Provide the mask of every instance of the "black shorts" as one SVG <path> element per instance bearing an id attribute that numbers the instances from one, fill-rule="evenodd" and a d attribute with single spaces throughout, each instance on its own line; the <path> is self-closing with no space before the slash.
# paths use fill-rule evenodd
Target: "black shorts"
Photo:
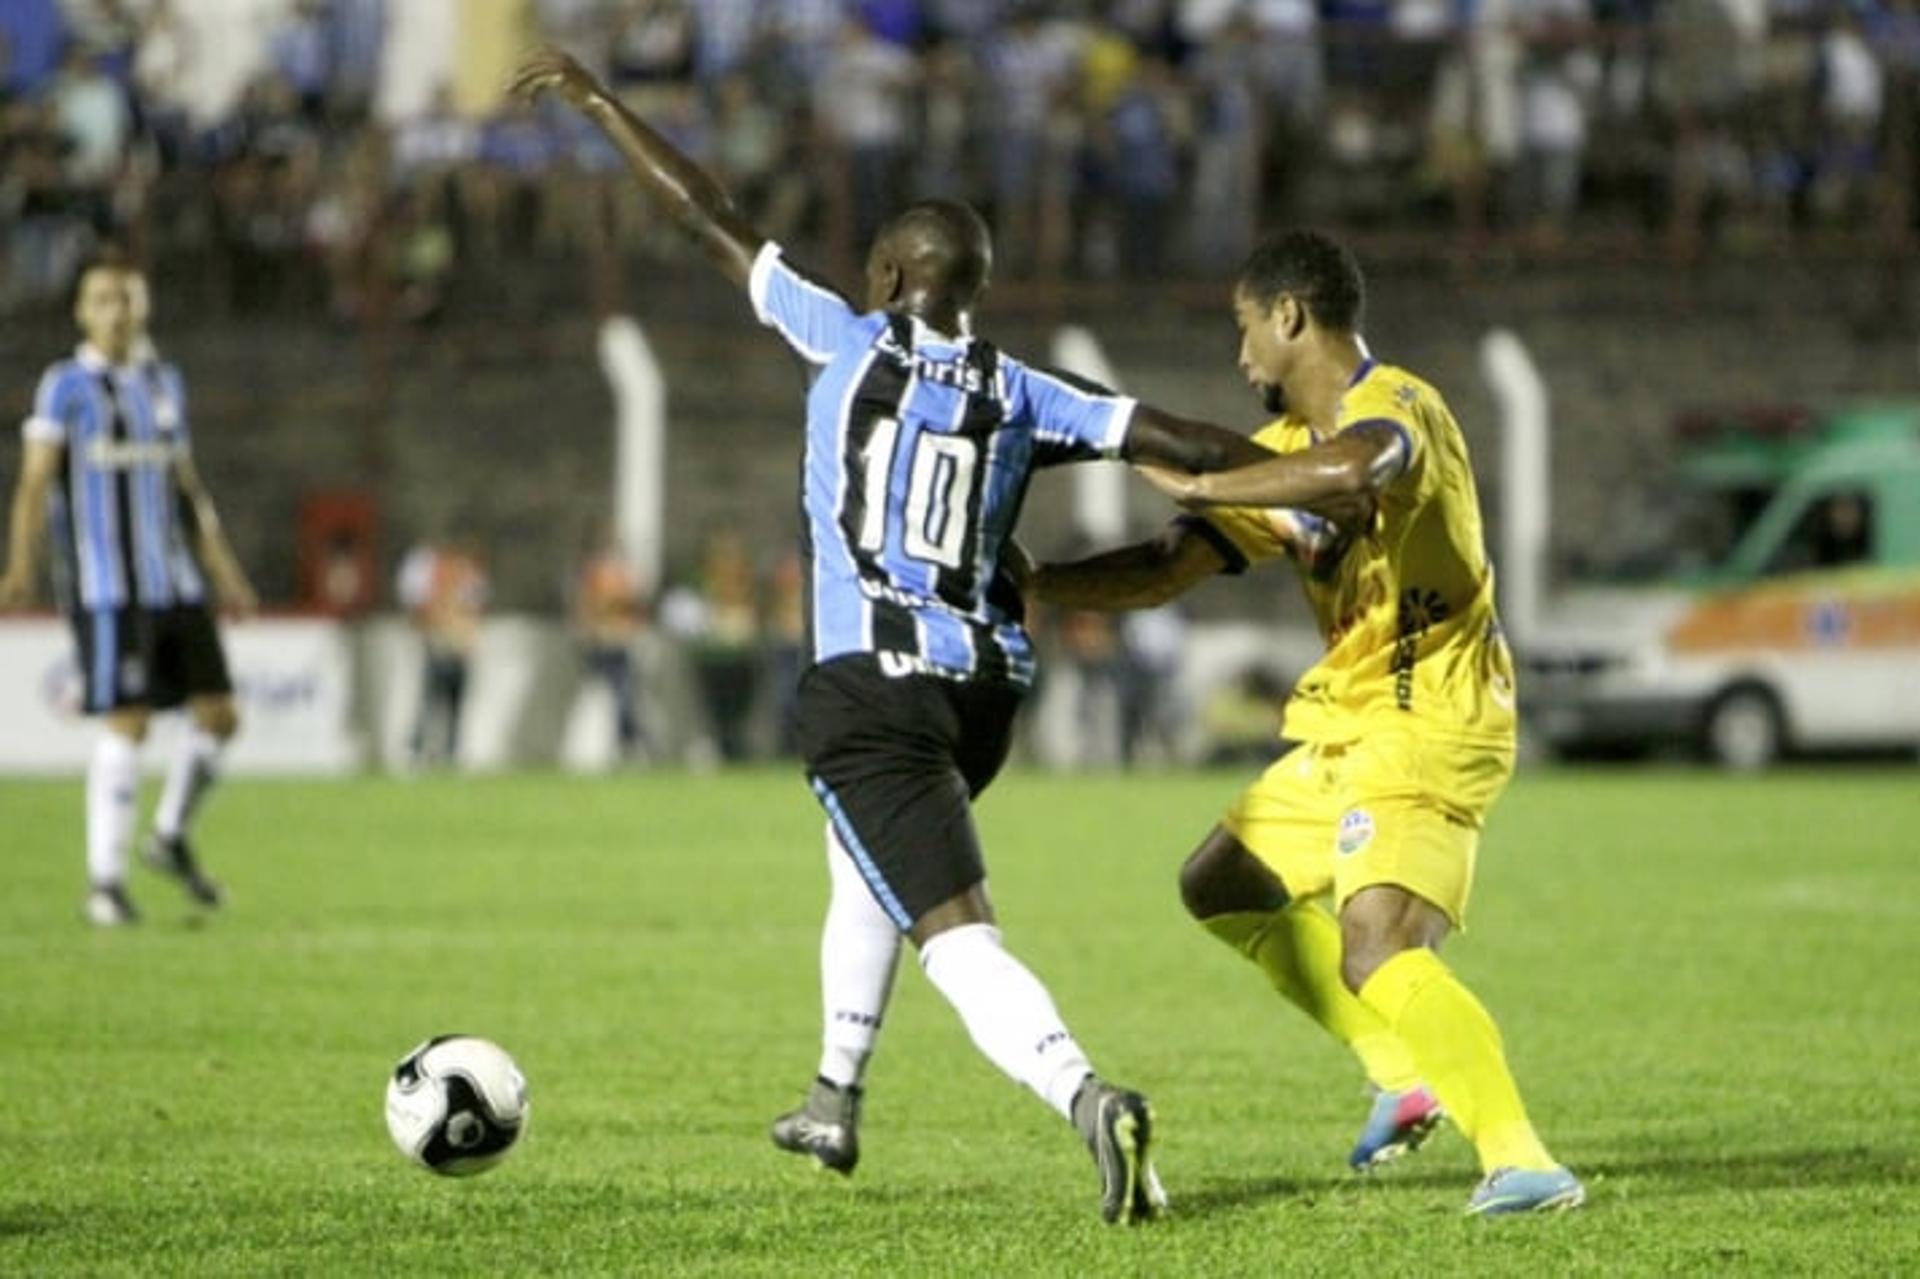
<path id="1" fill-rule="evenodd" d="M 130 607 L 75 611 L 70 618 L 78 646 L 79 666 L 85 692 L 84 710 L 91 715 L 131 707 L 175 708 L 194 696 L 232 693 L 232 683 L 211 612 L 202 605 L 154 609 Z"/>
<path id="2" fill-rule="evenodd" d="M 902 931 L 932 908 L 983 881 L 986 871 L 970 805 L 999 771 L 1008 754 L 1023 690 L 1000 682 L 960 682 L 922 675 L 886 677 L 871 656 L 843 657 L 812 668 L 802 677 L 796 702 L 796 733 L 810 784 L 877 900 Z"/>

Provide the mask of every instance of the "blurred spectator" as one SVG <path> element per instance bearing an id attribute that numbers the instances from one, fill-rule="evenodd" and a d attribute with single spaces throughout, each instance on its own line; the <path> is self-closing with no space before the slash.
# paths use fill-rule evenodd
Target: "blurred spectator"
<path id="1" fill-rule="evenodd" d="M 743 539 L 729 532 L 709 538 L 704 555 L 699 590 L 677 589 L 662 600 L 662 623 L 688 645 L 716 754 L 725 761 L 739 761 L 749 756 L 749 720 L 758 692 L 760 660 L 760 615 L 754 567 Z"/>
<path id="2" fill-rule="evenodd" d="M 805 566 L 797 549 L 788 549 L 777 562 L 772 576 L 767 613 L 767 672 L 776 736 L 776 753 L 783 758 L 798 757 L 799 751 L 794 711 L 800 676 L 808 663 Z"/>
<path id="3" fill-rule="evenodd" d="M 908 96 L 918 82 L 918 64 L 905 51 L 873 34 L 862 22 L 850 20 L 842 26 L 839 41 L 817 83 L 812 109 L 822 134 L 846 169 L 845 181 L 835 184 L 849 203 L 838 224 L 845 228 L 835 257 L 850 264 L 869 245 L 883 222 L 898 210 L 900 169 L 904 161 L 909 121 Z"/>
<path id="4" fill-rule="evenodd" d="M 1828 217 L 1857 220 L 1862 216 L 1874 179 L 1885 99 L 1885 75 L 1868 42 L 1860 16 L 1848 6 L 1834 7 L 1819 46 L 1819 112 L 1823 134 L 1820 147 L 1818 205 Z"/>
<path id="5" fill-rule="evenodd" d="M 1068 161 L 1075 143 L 1070 118 L 1054 109 L 1070 90 L 1076 65 L 1076 40 L 1066 29 L 1043 22 L 1038 4 L 1020 3 L 1003 32 L 987 39 L 982 51 L 991 128 L 992 187 L 998 232 L 997 245 L 1006 274 L 1021 275 L 1037 268 L 1048 274 L 1057 269 L 1064 255 L 1067 230 L 1064 207 L 1071 192 L 1072 174 Z"/>
<path id="6" fill-rule="evenodd" d="M 8 0 L 0 6 L 0 41 L 6 47 L 5 86 L 10 94 L 25 95 L 35 93 L 51 80 L 60 65 L 67 40 L 67 32 L 58 0 Z"/>
<path id="7" fill-rule="evenodd" d="M 694 20 L 684 0 L 619 0 L 614 11 L 608 54 L 610 82 L 617 87 L 638 84 L 678 83 L 686 81 L 693 72 L 695 47 Z"/>
<path id="8" fill-rule="evenodd" d="M 293 6 L 282 18 L 269 37 L 273 69 L 291 88 L 298 101 L 301 114 L 310 120 L 318 121 L 326 111 L 333 69 L 332 61 L 334 50 L 326 23 L 327 0 L 295 0 Z"/>
<path id="9" fill-rule="evenodd" d="M 422 697 L 410 741 L 410 763 L 415 767 L 450 766 L 457 762 L 461 718 L 469 675 L 488 594 L 488 581 L 477 546 L 471 539 L 457 538 L 441 542 L 424 542 L 411 549 L 400 564 L 396 593 L 423 645 Z"/>
<path id="10" fill-rule="evenodd" d="M 1186 652 L 1188 629 L 1186 619 L 1178 604 L 1126 613 L 1120 619 L 1120 733 L 1122 762 L 1130 768 L 1146 760 L 1171 761 L 1178 756 L 1189 713 L 1179 686 L 1180 667 Z"/>
<path id="11" fill-rule="evenodd" d="M 645 588 L 634 565 L 615 539 L 611 524 L 603 521 L 592 539 L 579 569 L 573 591 L 573 622 L 586 673 L 606 686 L 615 708 L 617 743 L 620 760 L 631 762 L 645 758 L 653 752 L 641 716 L 636 647 L 646 627 Z"/>

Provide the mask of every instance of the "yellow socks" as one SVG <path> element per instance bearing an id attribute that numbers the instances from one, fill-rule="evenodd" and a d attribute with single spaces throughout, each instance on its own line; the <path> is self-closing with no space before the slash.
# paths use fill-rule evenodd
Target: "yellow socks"
<path id="1" fill-rule="evenodd" d="M 1203 927 L 1258 966 L 1278 992 L 1354 1051 L 1374 1085 L 1389 1092 L 1404 1092 L 1420 1083 L 1411 1055 L 1380 1015 L 1347 990 L 1342 980 L 1340 926 L 1329 912 L 1309 902 L 1294 902 L 1275 912 L 1234 912 L 1202 920 Z"/>
<path id="2" fill-rule="evenodd" d="M 1484 1007 L 1431 950 L 1415 949 L 1400 952 L 1378 968 L 1361 989 L 1359 999 L 1378 1014 L 1406 1046 L 1420 1072 L 1460 1131 L 1474 1143 L 1484 1170 L 1506 1167 L 1541 1170 L 1558 1166 L 1535 1134 L 1505 1060 L 1500 1032 Z"/>

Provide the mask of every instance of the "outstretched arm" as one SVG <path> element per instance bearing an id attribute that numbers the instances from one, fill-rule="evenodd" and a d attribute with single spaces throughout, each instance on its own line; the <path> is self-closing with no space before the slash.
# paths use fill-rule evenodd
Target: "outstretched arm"
<path id="1" fill-rule="evenodd" d="M 513 76 L 512 92 L 530 100 L 547 91 L 556 92 L 600 129 L 617 148 L 635 176 L 654 199 L 691 236 L 724 276 L 742 288 L 747 286 L 752 264 L 765 239 L 741 218 L 727 193 L 712 177 L 621 104 L 573 58 L 556 50 L 546 50 L 526 60 Z"/>
<path id="2" fill-rule="evenodd" d="M 1186 474 L 1160 467 L 1142 467 L 1144 476 L 1179 502 L 1192 507 L 1217 506 L 1289 507 L 1343 513 L 1356 502 L 1374 498 L 1405 471 L 1409 461 L 1406 437 L 1389 422 L 1367 422 L 1350 428 L 1328 440 L 1304 450 L 1258 460 L 1253 464 L 1211 474 Z"/>
<path id="3" fill-rule="evenodd" d="M 1188 519 L 1171 524 L 1156 538 L 1071 562 L 1033 564 L 1026 570 L 1024 588 L 1034 600 L 1067 608 L 1096 611 L 1117 611 L 1158 607 L 1229 566 L 1227 556 Z"/>
<path id="4" fill-rule="evenodd" d="M 1143 403 L 1136 408 L 1120 455 L 1131 462 L 1195 473 L 1223 471 L 1250 465 L 1273 456 L 1272 452 L 1237 432 L 1205 422 L 1183 418 Z"/>
<path id="5" fill-rule="evenodd" d="M 34 580 L 45 530 L 47 495 L 58 474 L 64 451 L 63 445 L 41 440 L 29 440 L 25 447 L 21 473 L 16 484 L 10 511 L 8 551 L 4 573 L 0 573 L 0 609 L 24 608 L 33 602 Z"/>

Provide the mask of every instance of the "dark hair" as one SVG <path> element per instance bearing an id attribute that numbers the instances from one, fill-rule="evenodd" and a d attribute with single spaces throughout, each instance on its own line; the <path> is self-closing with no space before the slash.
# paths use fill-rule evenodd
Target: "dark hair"
<path id="1" fill-rule="evenodd" d="M 1337 240 L 1317 231 L 1291 230 L 1268 236 L 1251 253 L 1239 272 L 1238 287 L 1247 297 L 1264 308 L 1271 308 L 1283 292 L 1298 298 L 1315 322 L 1327 329 L 1349 332 L 1358 330 L 1364 307 L 1364 281 L 1356 260 Z"/>
<path id="2" fill-rule="evenodd" d="M 882 232 L 904 260 L 931 273 L 960 299 L 969 300 L 983 289 L 992 263 L 991 235 L 984 219 L 969 205 L 952 199 L 927 199 L 912 204 L 892 220 Z"/>

